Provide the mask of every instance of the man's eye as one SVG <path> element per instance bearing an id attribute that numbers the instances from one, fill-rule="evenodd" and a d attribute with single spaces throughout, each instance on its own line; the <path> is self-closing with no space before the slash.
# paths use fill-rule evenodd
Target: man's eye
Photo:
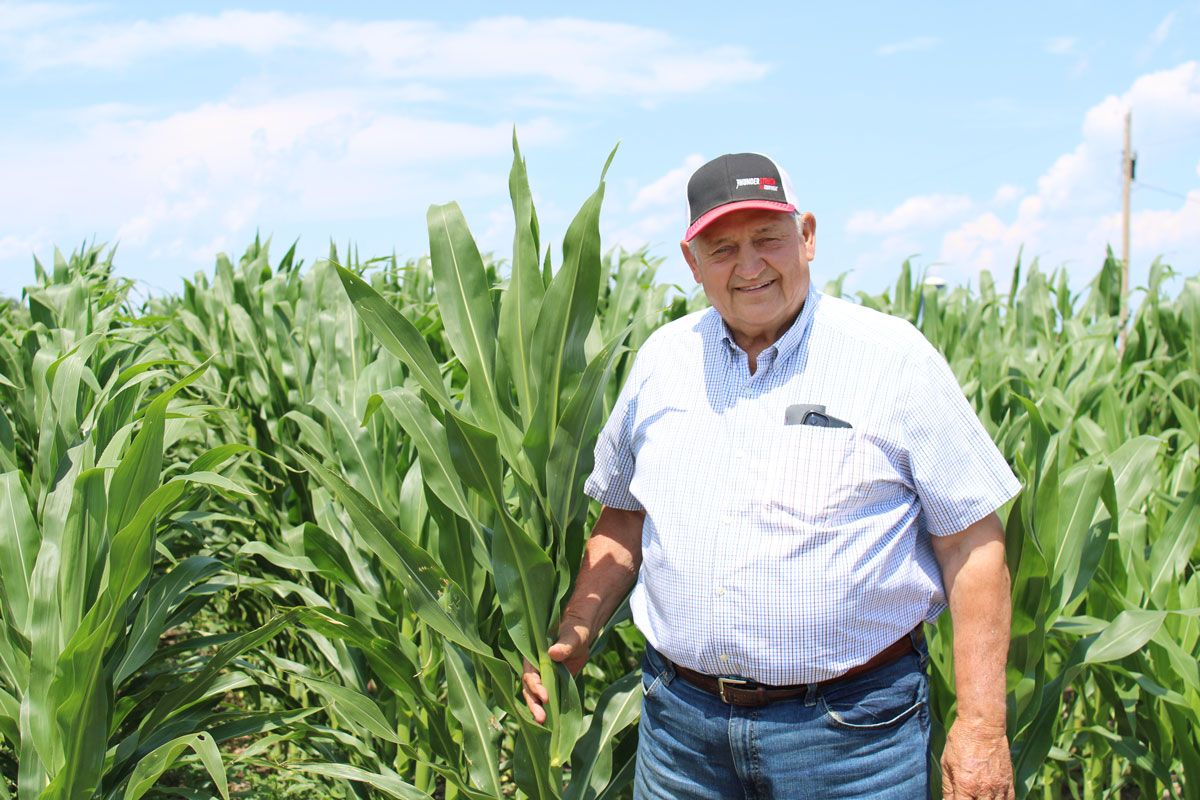
<path id="1" fill-rule="evenodd" d="M 733 248 L 730 246 L 722 246 L 712 251 L 712 256 L 727 256 L 733 252 Z"/>

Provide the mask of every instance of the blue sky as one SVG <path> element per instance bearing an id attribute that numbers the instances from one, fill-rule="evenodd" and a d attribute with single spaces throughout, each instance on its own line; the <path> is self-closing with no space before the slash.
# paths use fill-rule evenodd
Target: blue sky
<path id="1" fill-rule="evenodd" d="M 526 154 L 545 241 L 555 241 L 593 187 L 610 148 L 621 142 L 609 179 L 602 224 L 605 246 L 646 244 L 665 261 L 662 278 L 692 285 L 676 246 L 685 225 L 682 192 L 691 168 L 723 152 L 751 150 L 772 154 L 789 171 L 804 205 L 818 217 L 816 282 L 850 271 L 847 288 L 878 291 L 893 280 L 904 257 L 954 283 L 977 282 L 979 269 L 992 269 L 1004 285 L 1020 247 L 1048 268 L 1067 264 L 1078 287 L 1098 269 L 1107 242 L 1119 249 L 1121 119 L 1131 107 L 1139 173 L 1133 196 L 1133 275 L 1136 283 L 1157 254 L 1185 275 L 1200 271 L 1200 3 L 1015 2 L 985 8 L 979 4 L 748 4 L 734 15 L 727 4 L 606 3 L 565 16 L 562 4 L 530 3 L 502 13 L 494 3 L 445 3 L 435 14 L 406 4 L 209 2 L 60 4 L 0 2 L 0 294 L 15 296 L 33 279 L 32 260 L 91 241 L 118 243 L 117 267 L 147 291 L 177 291 L 181 277 L 211 268 L 216 252 L 240 253 L 258 230 L 272 237 L 279 256 L 294 239 L 307 262 L 327 252 L 329 240 L 356 242 L 362 255 L 416 256 L 427 250 L 424 216 L 428 204 L 458 199 L 483 249 L 507 256 L 512 234 L 506 182 L 514 124 Z"/>

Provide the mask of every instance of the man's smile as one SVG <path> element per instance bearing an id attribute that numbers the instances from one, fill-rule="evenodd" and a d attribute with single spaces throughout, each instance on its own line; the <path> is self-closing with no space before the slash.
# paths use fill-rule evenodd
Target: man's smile
<path id="1" fill-rule="evenodd" d="M 746 293 L 753 293 L 761 291 L 769 287 L 775 283 L 777 279 L 772 279 L 772 280 L 742 287 L 736 287 L 735 291 Z"/>

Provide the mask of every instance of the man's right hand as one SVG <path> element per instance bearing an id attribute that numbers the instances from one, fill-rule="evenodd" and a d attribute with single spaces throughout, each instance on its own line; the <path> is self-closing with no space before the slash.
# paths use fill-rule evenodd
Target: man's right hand
<path id="1" fill-rule="evenodd" d="M 605 506 L 601 511 L 585 549 L 584 556 L 572 596 L 564 609 L 556 641 L 548 650 L 549 659 L 564 665 L 571 675 L 577 674 L 588 658 L 592 634 L 603 626 L 635 583 L 641 562 L 641 536 L 645 512 L 617 509 Z M 549 700 L 549 694 L 543 684 L 539 666 L 525 661 L 522 682 L 522 694 L 535 722 L 543 725 L 547 718 L 545 705 Z"/>
<path id="2" fill-rule="evenodd" d="M 588 626 L 564 620 L 559 632 L 558 639 L 547 651 L 551 660 L 563 664 L 572 675 L 576 675 L 587 660 L 589 652 L 588 647 L 590 632 Z M 544 704 L 549 701 L 548 693 L 542 682 L 539 668 L 525 659 L 524 664 L 522 695 L 535 721 L 539 724 L 544 724 L 547 718 Z"/>

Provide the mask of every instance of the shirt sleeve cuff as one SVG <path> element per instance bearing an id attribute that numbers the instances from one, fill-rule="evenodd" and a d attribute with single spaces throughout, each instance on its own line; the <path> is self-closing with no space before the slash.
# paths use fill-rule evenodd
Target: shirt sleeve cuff
<path id="1" fill-rule="evenodd" d="M 933 514 L 927 513 L 928 531 L 932 536 L 940 537 L 960 533 L 989 514 L 996 511 L 1016 496 L 1021 491 L 1022 486 L 1015 476 L 1010 473 L 1000 493 L 978 498 L 971 502 L 955 504 L 954 515 Z"/>
<path id="2" fill-rule="evenodd" d="M 644 511 L 644 507 L 630 491 L 627 486 L 621 488 L 614 486 L 604 486 L 593 476 L 588 479 L 584 488 L 585 494 L 599 502 L 604 506 L 629 511 Z"/>

